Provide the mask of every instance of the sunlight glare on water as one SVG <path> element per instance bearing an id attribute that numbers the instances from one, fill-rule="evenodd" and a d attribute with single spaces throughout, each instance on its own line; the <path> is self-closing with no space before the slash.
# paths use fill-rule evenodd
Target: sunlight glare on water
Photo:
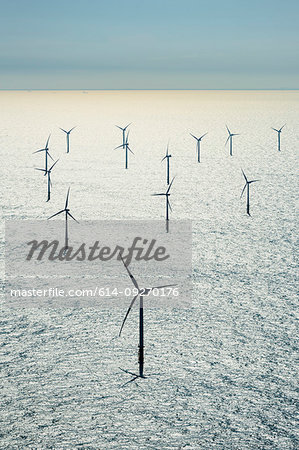
<path id="1" fill-rule="evenodd" d="M 294 425 L 296 376 L 295 367 L 296 341 L 295 315 L 296 309 L 296 203 L 297 197 L 299 92 L 155 91 L 21 92 L 0 92 L 2 116 L 0 130 L 1 176 L 2 234 L 4 219 L 45 219 L 63 207 L 67 188 L 71 186 L 71 210 L 78 220 L 164 219 L 164 202 L 150 195 L 165 189 L 166 165 L 161 163 L 168 141 L 171 154 L 171 176 L 176 175 L 171 197 L 173 219 L 193 219 L 193 307 L 189 309 L 145 310 L 145 371 L 149 378 L 121 387 L 129 379 L 118 367 L 137 370 L 138 310 L 134 310 L 127 323 L 121 338 L 117 337 L 125 309 L 102 310 L 50 309 L 11 311 L 6 305 L 1 309 L 2 448 L 112 448 L 292 449 L 298 447 Z M 46 181 L 34 168 L 43 166 L 43 156 L 31 154 L 43 147 L 50 133 L 50 154 L 59 161 L 52 174 L 53 190 L 51 201 L 46 203 Z M 129 170 L 124 171 L 124 156 L 121 149 L 114 150 L 121 142 L 121 132 L 114 125 L 126 126 L 130 121 L 130 146 L 136 155 L 129 155 Z M 246 200 L 240 196 L 244 183 L 241 167 L 250 179 L 259 179 L 251 188 L 251 217 L 246 216 Z M 199 136 L 207 132 L 201 147 L 201 164 L 196 163 L 196 143 L 189 133 Z M 235 133 L 232 158 L 225 143 L 227 136 L 226 125 Z M 69 156 L 65 152 L 65 135 L 59 128 L 69 129 L 78 126 L 71 134 Z M 277 134 L 270 128 L 285 125 L 281 138 L 281 152 L 277 152 Z M 4 277 L 4 259 L 2 255 L 1 268 Z"/>

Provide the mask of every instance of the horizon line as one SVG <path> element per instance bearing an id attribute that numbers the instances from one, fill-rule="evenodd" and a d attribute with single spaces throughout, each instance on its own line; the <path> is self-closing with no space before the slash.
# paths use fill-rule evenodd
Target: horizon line
<path id="1" fill-rule="evenodd" d="M 137 89 L 131 88 L 74 88 L 70 89 L 66 88 L 6 88 L 0 88 L 0 91 L 298 91 L 299 88 L 235 88 L 237 89 L 231 88 L 135 88 Z"/>

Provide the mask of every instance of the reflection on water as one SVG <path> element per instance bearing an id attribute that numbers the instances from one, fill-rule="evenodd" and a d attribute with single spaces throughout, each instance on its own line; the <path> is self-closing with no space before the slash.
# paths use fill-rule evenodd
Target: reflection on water
<path id="1" fill-rule="evenodd" d="M 2 111 L 0 141 L 2 158 L 1 177 L 6 189 L 0 193 L 4 219 L 46 219 L 64 204 L 66 189 L 72 187 L 72 211 L 77 219 L 159 219 L 164 217 L 164 205 L 150 195 L 165 188 L 165 164 L 161 163 L 168 141 L 171 154 L 171 176 L 176 175 L 171 198 L 173 211 L 170 218 L 191 218 L 193 222 L 193 307 L 189 309 L 145 310 L 145 372 L 152 375 L 146 380 L 120 388 L 127 379 L 118 366 L 133 370 L 137 365 L 136 353 L 138 312 L 134 309 L 120 340 L 117 336 L 123 315 L 123 310 L 21 310 L 12 312 L 4 308 L 1 315 L 2 411 L 2 444 L 4 448 L 73 448 L 78 445 L 88 448 L 296 448 L 293 422 L 295 407 L 295 216 L 299 94 L 295 92 L 88 92 L 0 92 Z M 60 160 L 52 174 L 53 189 L 50 202 L 46 203 L 46 181 L 34 168 L 43 163 L 42 156 L 31 154 L 43 146 L 50 132 L 50 153 Z M 113 150 L 121 144 L 122 134 L 114 125 L 123 126 L 130 122 L 130 146 L 136 155 L 130 155 L 130 170 L 124 171 L 124 155 L 121 149 Z M 246 216 L 246 202 L 240 196 L 244 181 L 240 168 L 252 179 L 261 179 L 251 189 L 251 217 Z M 230 157 L 225 142 L 227 135 L 225 124 L 240 135 L 234 142 L 234 156 Z M 197 164 L 196 143 L 189 133 L 200 135 L 208 132 L 201 145 L 201 163 Z M 70 153 L 65 154 L 65 135 L 59 128 L 73 128 Z M 277 135 L 270 127 L 279 127 L 287 123 L 281 137 L 281 153 L 277 153 Z"/>

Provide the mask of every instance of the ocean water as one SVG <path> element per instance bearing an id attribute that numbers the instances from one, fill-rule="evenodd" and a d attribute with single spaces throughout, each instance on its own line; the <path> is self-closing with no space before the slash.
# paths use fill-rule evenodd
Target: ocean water
<path id="1" fill-rule="evenodd" d="M 171 219 L 191 219 L 193 226 L 192 308 L 145 309 L 145 372 L 148 378 L 122 387 L 130 378 L 118 368 L 137 370 L 138 309 L 131 313 L 121 338 L 116 337 L 127 305 L 122 309 L 11 309 L 3 302 L 0 319 L 1 415 L 1 448 L 110 449 L 298 449 L 296 426 L 296 357 L 298 340 L 296 334 L 296 204 L 298 188 L 299 93 L 288 91 L 231 92 L 171 91 L 4 92 L 0 94 L 1 112 L 0 140 L 2 189 L 0 193 L 2 209 L 1 278 L 4 278 L 4 220 L 43 220 L 63 207 L 67 188 L 71 185 L 70 210 L 78 220 L 111 219 L 141 220 L 164 219 L 164 203 L 151 195 L 164 189 L 166 167 L 161 161 L 169 141 L 172 175 L 176 175 L 171 196 L 172 209 Z M 50 132 L 50 153 L 60 160 L 52 174 L 53 190 L 51 201 L 46 203 L 46 182 L 33 167 L 43 167 L 43 156 L 31 153 L 43 147 Z M 136 155 L 130 155 L 129 170 L 125 171 L 122 149 L 114 150 L 121 142 L 121 132 L 115 126 L 130 123 L 130 146 Z M 244 183 L 241 167 L 250 179 L 260 179 L 251 187 L 251 218 L 246 215 L 245 198 L 239 199 Z M 189 133 L 200 135 L 207 133 L 202 142 L 202 163 L 196 163 L 196 143 Z M 58 128 L 69 129 L 77 125 L 71 136 L 70 155 L 65 154 L 65 136 Z M 233 158 L 228 155 L 226 123 L 234 134 Z M 279 128 L 286 123 L 281 138 L 281 152 L 277 152 L 277 134 L 270 127 Z"/>

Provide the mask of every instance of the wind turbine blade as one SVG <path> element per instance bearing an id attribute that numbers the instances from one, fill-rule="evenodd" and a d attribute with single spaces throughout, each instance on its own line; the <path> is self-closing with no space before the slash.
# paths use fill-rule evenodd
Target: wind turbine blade
<path id="1" fill-rule="evenodd" d="M 231 137 L 231 135 L 229 135 L 225 143 L 225 147 L 226 146 Z"/>
<path id="2" fill-rule="evenodd" d="M 121 386 L 123 388 L 129 384 L 135 381 L 137 379 L 141 377 L 139 375 L 135 375 L 132 379 L 128 381 Z"/>
<path id="3" fill-rule="evenodd" d="M 167 197 L 167 203 L 169 207 L 171 212 L 172 212 L 172 208 L 169 200 Z"/>
<path id="4" fill-rule="evenodd" d="M 43 171 L 43 172 L 47 173 L 47 171 L 45 169 L 35 168 L 35 170 Z"/>
<path id="5" fill-rule="evenodd" d="M 166 195 L 163 193 L 159 193 L 161 194 L 151 194 L 151 196 L 162 196 Z"/>
<path id="6" fill-rule="evenodd" d="M 241 199 L 247 186 L 247 183 L 246 183 L 241 193 L 240 197 Z"/>
<path id="7" fill-rule="evenodd" d="M 69 196 L 70 188 L 69 186 L 67 193 L 66 201 L 65 205 L 65 209 L 67 209 Z"/>
<path id="8" fill-rule="evenodd" d="M 209 133 L 207 131 L 206 133 L 202 135 L 199 139 L 200 140 Z"/>
<path id="9" fill-rule="evenodd" d="M 175 178 L 174 176 L 166 192 L 166 194 L 169 193 L 171 187 Z"/>
<path id="10" fill-rule="evenodd" d="M 151 288 L 151 290 L 156 289 L 160 289 L 164 288 L 169 287 L 177 286 L 177 284 L 167 284 L 169 285 L 156 286 Z"/>
<path id="11" fill-rule="evenodd" d="M 139 375 L 136 374 L 125 369 L 122 369 L 120 366 L 119 369 L 126 373 L 133 375 L 131 376 L 136 376 L 138 379 Z"/>
<path id="12" fill-rule="evenodd" d="M 278 132 L 280 131 L 276 129 L 272 127 L 271 127 L 274 131 Z"/>
<path id="13" fill-rule="evenodd" d="M 71 129 L 70 129 L 68 133 L 72 133 L 70 132 L 72 131 L 78 126 L 75 126 Z"/>
<path id="14" fill-rule="evenodd" d="M 114 150 L 120 148 L 124 148 L 123 144 L 120 145 L 115 148 L 114 149 Z"/>
<path id="15" fill-rule="evenodd" d="M 46 148 L 38 150 L 34 152 L 33 153 L 33 154 L 44 151 L 48 151 L 47 150 Z"/>
<path id="16" fill-rule="evenodd" d="M 164 156 L 161 161 L 162 162 L 168 157 L 166 156 Z"/>
<path id="17" fill-rule="evenodd" d="M 121 254 L 119 253 L 120 258 L 124 265 L 128 273 L 130 278 L 131 278 L 132 282 L 134 285 L 138 290 L 139 292 L 139 287 L 137 282 L 133 275 L 126 264 L 125 263 L 123 259 Z"/>
<path id="18" fill-rule="evenodd" d="M 48 220 L 56 216 L 65 211 L 66 210 L 62 210 L 53 215 L 49 217 L 48 216 Z"/>
<path id="19" fill-rule="evenodd" d="M 198 138 L 191 133 L 190 134 L 194 139 L 198 141 Z"/>
<path id="20" fill-rule="evenodd" d="M 67 213 L 72 219 L 78 223 L 79 223 L 72 215 L 68 210 Z"/>
<path id="21" fill-rule="evenodd" d="M 230 136 L 231 133 L 227 125 L 226 126 L 227 130 Z"/>
<path id="22" fill-rule="evenodd" d="M 48 156 L 52 159 L 53 162 L 54 160 L 53 158 L 48 151 L 47 152 Z"/>
<path id="23" fill-rule="evenodd" d="M 134 152 L 128 147 L 130 146 L 127 146 L 128 150 L 134 155 Z"/>
<path id="24" fill-rule="evenodd" d="M 132 123 L 129 123 L 123 130 L 125 131 Z"/>
<path id="25" fill-rule="evenodd" d="M 130 305 L 123 320 L 122 324 L 120 329 L 119 336 L 121 336 L 121 333 L 127 318 L 136 300 L 139 295 L 139 292 L 132 300 Z"/>
<path id="26" fill-rule="evenodd" d="M 254 180 L 249 181 L 249 185 L 251 183 L 261 181 L 258 179 Z"/>
<path id="27" fill-rule="evenodd" d="M 61 128 L 60 129 L 67 134 L 67 131 Z"/>
<path id="28" fill-rule="evenodd" d="M 50 167 L 49 172 L 50 172 L 59 160 L 60 159 L 56 160 L 52 166 Z"/>
<path id="29" fill-rule="evenodd" d="M 248 180 L 242 168 L 241 169 L 241 170 L 245 179 L 245 180 L 247 184 Z"/>
<path id="30" fill-rule="evenodd" d="M 50 134 L 47 140 L 46 145 L 46 150 L 48 147 L 49 141 L 51 134 Z"/>
<path id="31" fill-rule="evenodd" d="M 280 129 L 279 131 L 281 132 L 281 131 L 285 126 L 287 124 L 284 124 Z"/>

